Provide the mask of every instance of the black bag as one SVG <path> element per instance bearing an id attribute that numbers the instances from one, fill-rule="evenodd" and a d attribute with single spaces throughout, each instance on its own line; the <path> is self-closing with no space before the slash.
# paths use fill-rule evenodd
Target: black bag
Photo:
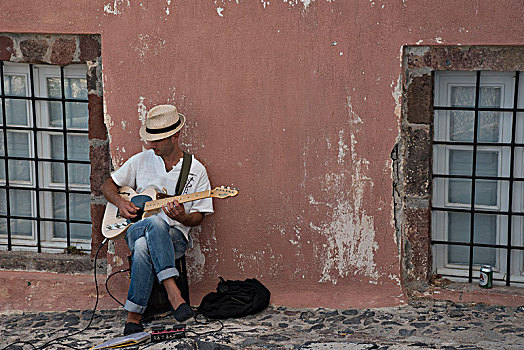
<path id="1" fill-rule="evenodd" d="M 216 292 L 212 292 L 204 296 L 199 307 L 199 311 L 208 318 L 213 319 L 221 319 L 241 317 L 257 313 L 263 310 L 269 305 L 270 295 L 270 291 L 261 283 L 255 279 L 247 279 L 244 281 L 225 281 L 221 276 Z"/>

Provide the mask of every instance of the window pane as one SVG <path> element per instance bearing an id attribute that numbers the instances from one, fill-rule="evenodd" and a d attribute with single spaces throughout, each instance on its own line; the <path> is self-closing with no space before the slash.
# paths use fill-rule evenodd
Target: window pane
<path id="1" fill-rule="evenodd" d="M 474 243 L 495 244 L 497 235 L 497 216 L 493 215 L 475 214 L 474 233 Z M 470 214 L 466 213 L 456 213 L 450 212 L 448 215 L 448 241 L 453 242 L 459 242 L 466 243 L 470 241 Z M 468 265 L 469 261 L 469 246 L 456 246 L 450 245 L 448 248 L 448 264 Z M 488 264 L 493 266 L 495 264 L 496 252 L 495 248 L 478 247 L 474 247 L 474 265 Z"/>
<path id="2" fill-rule="evenodd" d="M 87 100 L 88 96 L 87 85 L 87 80 L 84 78 L 65 78 L 65 90 L 66 98 L 73 99 L 80 99 Z"/>
<path id="3" fill-rule="evenodd" d="M 48 109 L 49 121 L 48 126 L 51 127 L 62 127 L 63 123 L 62 104 L 62 102 L 54 101 L 49 101 L 48 104 Z"/>
<path id="4" fill-rule="evenodd" d="M 63 136 L 60 134 L 51 134 L 49 135 L 50 139 L 50 157 L 53 159 L 64 159 L 64 149 Z"/>
<path id="5" fill-rule="evenodd" d="M 10 190 L 10 211 L 12 216 L 17 216 L 32 217 L 32 195 L 30 190 Z M 11 219 L 11 233 L 15 235 L 30 236 L 32 235 L 32 220 L 16 219 Z M 1 202 L 6 203 L 5 197 Z"/>
<path id="6" fill-rule="evenodd" d="M 66 235 L 67 231 L 66 230 L 66 224 L 61 222 L 54 222 L 53 225 L 53 237 L 56 238 L 61 238 L 66 239 Z"/>
<path id="7" fill-rule="evenodd" d="M 473 111 L 450 111 L 450 140 L 455 141 L 473 141 L 474 119 L 475 115 Z M 479 142 L 498 142 L 500 133 L 500 112 L 492 111 L 481 111 L 478 116 L 479 122 L 477 138 Z M 451 87 L 450 104 L 451 107 L 475 107 L 475 88 L 471 86 L 455 86 Z M 501 107 L 501 87 L 481 87 L 480 92 L 479 107 L 483 108 L 496 107 Z"/>
<path id="8" fill-rule="evenodd" d="M 65 102 L 66 110 L 66 127 L 69 128 L 83 129 L 88 130 L 88 104 L 83 102 Z M 56 127 L 61 128 L 63 125 L 63 115 L 62 102 L 54 101 L 48 101 L 49 127 Z"/>
<path id="9" fill-rule="evenodd" d="M 69 128 L 84 129 L 88 130 L 88 104 L 83 102 L 65 102 L 66 110 L 66 127 Z M 54 101 L 48 101 L 49 127 L 57 127 L 61 128 L 63 125 L 63 115 L 62 102 Z"/>
<path id="10" fill-rule="evenodd" d="M 450 175 L 472 175 L 472 169 L 473 155 L 472 151 L 466 150 L 449 150 L 449 171 Z M 498 181 L 494 180 L 476 180 L 475 184 L 476 188 L 475 193 L 475 204 L 493 206 L 497 205 Z M 498 164 L 499 152 L 493 151 L 477 151 L 477 155 L 476 162 L 477 162 L 476 171 L 477 176 L 498 176 Z M 471 204 L 471 180 L 463 179 L 450 179 L 448 190 L 448 201 L 454 203 Z"/>
<path id="11" fill-rule="evenodd" d="M 67 124 L 66 124 L 68 128 L 75 128 L 88 129 L 88 104 L 80 102 L 66 102 L 66 110 Z"/>
<path id="12" fill-rule="evenodd" d="M 52 214 L 52 218 L 59 219 L 66 219 L 65 207 L 66 199 L 65 193 L 52 192 L 52 203 L 53 207 Z"/>
<path id="13" fill-rule="evenodd" d="M 71 238 L 74 239 L 78 239 L 89 240 L 91 239 L 92 229 L 90 224 L 77 224 L 73 223 L 72 225 L 71 223 Z"/>
<path id="14" fill-rule="evenodd" d="M 70 203 L 70 218 L 73 220 L 83 220 L 90 221 L 90 194 L 81 194 L 71 193 L 69 197 Z"/>
<path id="15" fill-rule="evenodd" d="M 485 265 L 496 266 L 496 248 L 480 247 L 473 247 L 473 265 Z M 448 246 L 448 263 L 451 264 L 469 266 L 469 246 Z"/>
<path id="16" fill-rule="evenodd" d="M 87 103 L 77 102 L 65 102 L 66 112 L 66 127 L 71 128 L 79 128 L 88 129 L 88 107 Z M 65 85 L 64 90 L 66 99 L 78 99 L 87 100 L 87 82 L 85 78 L 65 78 L 64 81 Z M 56 127 L 60 127 L 63 125 L 62 102 L 55 101 L 49 103 L 49 120 L 50 126 Z M 53 78 L 47 78 L 47 84 L 49 97 L 58 98 L 62 98 L 60 78 L 55 77 Z"/>
<path id="17" fill-rule="evenodd" d="M 452 86 L 450 92 L 450 107 L 475 107 L 475 86 Z"/>
<path id="18" fill-rule="evenodd" d="M 480 87 L 480 93 L 479 106 L 480 108 L 499 107 L 501 106 L 501 87 Z"/>
<path id="19" fill-rule="evenodd" d="M 25 132 L 7 132 L 8 156 L 15 157 L 30 157 L 29 146 L 29 134 Z M 9 165 L 9 179 L 15 181 L 30 181 L 31 179 L 30 171 L 32 162 L 24 160 L 9 160 L 8 167 Z M 4 170 L 4 178 L 5 176 L 5 168 Z"/>
<path id="20" fill-rule="evenodd" d="M 68 148 L 68 160 L 84 160 L 89 161 L 89 141 L 87 135 L 82 135 L 70 134 L 67 136 L 68 142 L 67 146 Z"/>
<path id="21" fill-rule="evenodd" d="M 479 176 L 497 176 L 498 174 L 499 152 L 495 151 L 483 151 L 477 150 L 476 169 L 476 174 Z"/>
<path id="22" fill-rule="evenodd" d="M 471 204 L 471 180 L 459 179 L 449 179 L 448 197 L 448 201 L 451 203 Z"/>
<path id="23" fill-rule="evenodd" d="M 479 123 L 478 138 L 478 142 L 499 142 L 500 129 L 499 127 L 500 123 L 500 119 L 501 113 L 496 111 L 484 111 L 479 113 Z"/>
<path id="24" fill-rule="evenodd" d="M 72 192 L 69 196 L 70 220 L 81 220 L 90 221 L 90 194 L 73 194 Z M 71 238 L 76 239 L 90 239 L 91 235 L 91 225 L 87 224 L 71 224 Z M 53 194 L 53 207 L 55 215 L 55 218 L 65 218 L 65 197 L 61 194 Z M 62 223 L 54 223 L 54 232 L 53 236 L 56 238 L 66 238 L 66 225 Z"/>
<path id="25" fill-rule="evenodd" d="M 54 98 L 61 98 L 62 95 L 61 90 L 61 81 L 60 77 L 50 77 L 52 78 L 47 78 L 47 86 L 48 96 Z M 57 74 L 61 74 L 58 71 Z"/>
<path id="26" fill-rule="evenodd" d="M 30 175 L 31 162 L 23 160 L 9 160 L 8 162 L 9 180 L 12 182 L 20 181 L 27 182 L 31 182 L 31 173 Z"/>
<path id="27" fill-rule="evenodd" d="M 4 137 L 4 135 L 3 130 L 0 130 L 0 154 L 1 156 L 5 156 Z M 5 161 L 4 159 L 0 159 L 0 180 L 4 180 L 5 182 Z"/>
<path id="28" fill-rule="evenodd" d="M 25 76 L 21 75 L 4 75 L 4 90 L 6 96 L 12 96 L 27 97 L 27 89 L 26 80 Z"/>
<path id="29" fill-rule="evenodd" d="M 6 115 L 7 125 L 16 126 L 28 126 L 29 124 L 28 106 L 26 101 L 20 100 L 6 99 Z"/>
<path id="30" fill-rule="evenodd" d="M 29 134 L 24 132 L 7 132 L 8 156 L 15 157 L 29 157 Z M 9 179 L 15 181 L 31 181 L 30 170 L 30 161 L 22 160 L 9 160 L 8 164 L 9 168 Z"/>
<path id="31" fill-rule="evenodd" d="M 516 142 L 521 144 L 524 143 L 524 113 L 520 112 L 518 114 L 517 112 L 516 133 Z M 523 76 L 524 79 L 524 73 L 522 76 Z M 524 95 L 524 92 L 523 94 L 520 95 Z"/>
<path id="32" fill-rule="evenodd" d="M 6 99 L 5 105 L 6 113 L 7 125 L 21 125 L 28 126 L 28 120 L 27 101 L 15 99 Z M 10 96 L 27 97 L 27 88 L 25 76 L 4 75 L 4 89 L 6 96 Z"/>
<path id="33" fill-rule="evenodd" d="M 90 194 L 70 194 L 70 211 L 71 219 L 76 220 L 82 220 L 89 221 L 91 220 L 90 211 Z M 90 239 L 91 235 L 91 225 L 87 224 L 71 224 L 71 237 L 78 239 Z"/>
<path id="34" fill-rule="evenodd" d="M 474 112 L 470 111 L 450 111 L 450 140 L 453 141 L 472 142 L 473 140 Z"/>
<path id="35" fill-rule="evenodd" d="M 460 242 L 465 243 L 469 242 L 470 238 L 470 213 L 448 212 L 448 242 Z"/>
<path id="36" fill-rule="evenodd" d="M 5 238 L 7 238 L 7 219 L 1 218 L 0 219 L 0 237 Z M 4 236 L 6 237 L 1 237 Z"/>
<path id="37" fill-rule="evenodd" d="M 473 155 L 472 151 L 468 150 L 449 150 L 449 175 L 472 175 L 472 169 Z"/>
<path id="38" fill-rule="evenodd" d="M 52 163 L 51 166 L 51 182 L 54 184 L 64 184 L 65 182 L 65 175 L 64 164 L 62 163 Z"/>
<path id="39" fill-rule="evenodd" d="M 6 194 L 6 190 L 4 189 L 0 189 L 0 214 L 3 215 L 7 215 L 7 207 Z M 0 219 L 0 235 L 7 235 L 7 219 Z"/>
<path id="40" fill-rule="evenodd" d="M 68 167 L 69 184 L 82 185 L 90 185 L 90 164 L 69 164 Z"/>
<path id="41" fill-rule="evenodd" d="M 73 160 L 89 160 L 89 141 L 87 135 L 68 135 L 68 159 Z M 69 178 L 69 184 L 90 185 L 90 164 L 68 164 Z"/>
<path id="42" fill-rule="evenodd" d="M 512 207 L 513 211 L 521 213 L 524 213 L 524 181 L 515 181 L 513 191 L 514 191 Z"/>
<path id="43" fill-rule="evenodd" d="M 87 86 L 87 82 L 86 78 L 71 78 L 65 77 L 64 79 L 65 87 L 64 85 L 65 98 L 70 99 L 78 99 L 87 100 L 88 96 Z M 62 97 L 60 77 L 48 77 L 47 80 L 48 96 L 54 98 L 60 98 Z"/>

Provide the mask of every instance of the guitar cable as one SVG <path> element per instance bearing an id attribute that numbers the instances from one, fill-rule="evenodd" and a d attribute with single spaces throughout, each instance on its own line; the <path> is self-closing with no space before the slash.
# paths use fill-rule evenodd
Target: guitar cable
<path id="1" fill-rule="evenodd" d="M 86 327 L 73 333 L 58 337 L 49 341 L 45 343 L 41 346 L 37 347 L 32 343 L 28 341 L 17 341 L 10 344 L 0 350 L 5 350 L 11 347 L 16 344 L 21 344 L 30 345 L 33 349 L 37 350 L 41 350 L 62 339 L 66 339 L 81 333 L 85 331 L 90 327 L 93 320 L 98 305 L 99 297 L 99 289 L 98 287 L 96 269 L 97 271 L 97 258 L 100 250 L 103 246 L 109 239 L 105 238 L 97 249 L 94 260 L 94 278 L 96 290 L 96 301 L 93 309 L 91 315 L 90 319 Z M 80 348 L 75 347 L 71 345 L 59 343 L 55 345 L 57 345 L 80 350 Z"/>
<path id="2" fill-rule="evenodd" d="M 124 307 L 124 304 L 121 302 L 110 292 L 108 284 L 110 278 L 117 274 L 130 271 L 130 268 L 126 268 L 128 269 L 123 269 L 112 273 L 106 278 L 105 283 L 106 290 L 110 297 L 123 307 Z"/>

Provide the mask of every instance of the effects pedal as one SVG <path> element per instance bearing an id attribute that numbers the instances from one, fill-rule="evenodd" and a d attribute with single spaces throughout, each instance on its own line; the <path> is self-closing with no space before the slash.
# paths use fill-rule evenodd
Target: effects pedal
<path id="1" fill-rule="evenodd" d="M 165 326 L 153 326 L 151 334 L 151 342 L 160 342 L 175 339 L 183 338 L 185 336 L 186 324 L 179 324 L 172 327 L 172 329 L 166 329 Z"/>

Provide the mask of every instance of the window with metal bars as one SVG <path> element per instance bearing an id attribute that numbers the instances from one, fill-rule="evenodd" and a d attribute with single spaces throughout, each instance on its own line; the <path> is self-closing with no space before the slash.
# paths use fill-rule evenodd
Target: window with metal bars
<path id="1" fill-rule="evenodd" d="M 495 283 L 524 286 L 524 78 L 521 72 L 495 72 L 481 71 L 473 72 L 439 71 L 435 73 L 434 100 L 433 179 L 432 204 L 432 229 L 433 265 L 436 273 L 454 279 L 471 281 L 479 276 L 478 271 L 483 264 L 493 266 Z"/>
<path id="2" fill-rule="evenodd" d="M 86 65 L 59 66 L 23 64 L 0 61 L 0 108 L 1 112 L 0 127 L 0 250 L 26 250 L 42 252 L 59 252 L 72 245 L 84 250 L 90 250 L 91 232 L 90 201 L 90 171 L 88 129 L 88 106 L 86 72 Z"/>

